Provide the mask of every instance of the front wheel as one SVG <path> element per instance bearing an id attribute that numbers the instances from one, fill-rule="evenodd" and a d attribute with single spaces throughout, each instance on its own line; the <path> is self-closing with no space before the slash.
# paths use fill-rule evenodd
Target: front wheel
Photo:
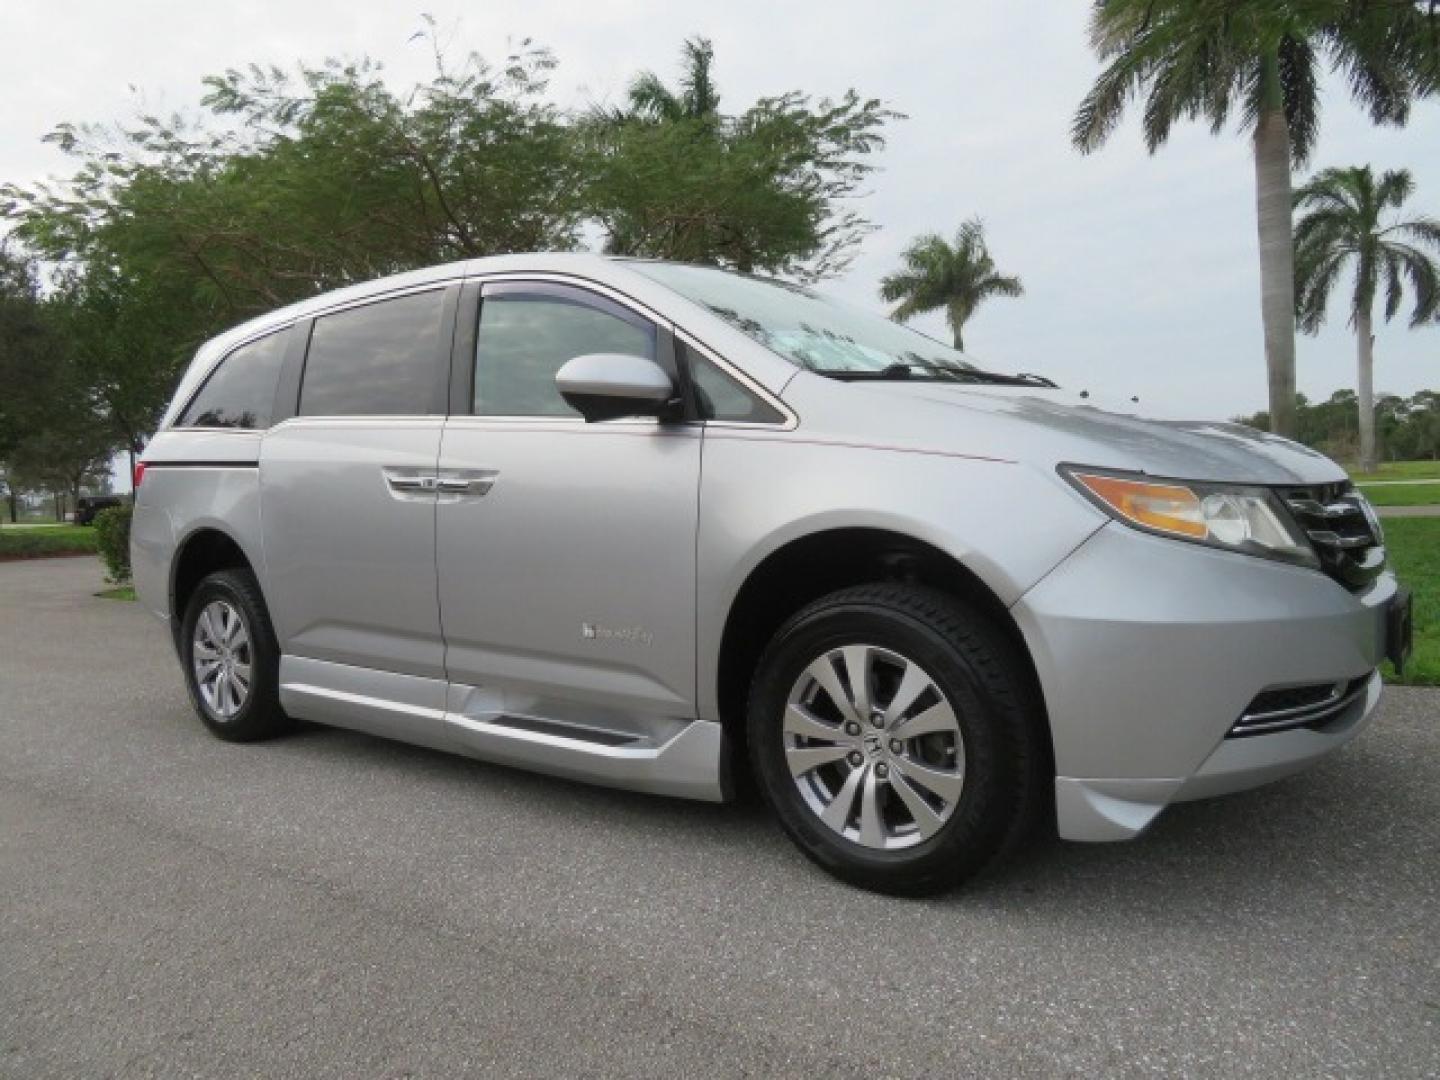
<path id="1" fill-rule="evenodd" d="M 279 650 L 258 583 L 249 570 L 235 569 L 211 573 L 197 585 L 187 605 L 181 628 L 182 661 L 192 704 L 210 732 L 227 741 L 252 741 L 281 733 L 292 725 L 279 704 L 278 687 Z"/>
<path id="2" fill-rule="evenodd" d="M 1034 817 L 1045 781 L 1037 705 L 1013 643 L 985 618 L 942 593 L 907 585 L 879 584 L 842 590 L 810 605 L 781 628 L 761 659 L 749 702 L 748 733 L 753 769 L 783 828 L 808 856 L 839 878 L 878 891 L 911 895 L 945 891 L 978 871 Z"/>

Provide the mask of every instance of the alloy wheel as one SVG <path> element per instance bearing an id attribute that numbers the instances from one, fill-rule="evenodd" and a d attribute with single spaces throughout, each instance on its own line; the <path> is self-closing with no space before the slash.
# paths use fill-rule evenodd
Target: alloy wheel
<path id="1" fill-rule="evenodd" d="M 192 642 L 192 659 L 197 688 L 206 706 L 212 714 L 223 721 L 232 718 L 245 706 L 251 691 L 253 655 L 249 631 L 239 611 L 227 601 L 216 599 L 205 606 L 195 624 Z"/>
<path id="2" fill-rule="evenodd" d="M 863 847 L 886 851 L 914 846 L 936 834 L 953 814 L 964 786 L 965 759 L 963 738 L 955 708 L 933 678 L 920 665 L 893 651 L 862 643 L 834 648 L 813 660 L 796 679 L 788 698 L 782 726 L 785 754 L 790 772 L 804 801 L 828 828 Z"/>

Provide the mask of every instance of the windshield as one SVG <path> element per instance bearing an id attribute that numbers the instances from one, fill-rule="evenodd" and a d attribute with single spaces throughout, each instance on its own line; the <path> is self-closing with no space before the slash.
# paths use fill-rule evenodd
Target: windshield
<path id="1" fill-rule="evenodd" d="M 802 287 L 778 281 L 750 277 L 711 268 L 670 263 L 634 261 L 628 265 L 710 311 L 793 364 L 818 373 L 882 374 L 900 367 L 931 371 L 975 371 L 962 353 L 920 333 L 863 310 L 838 303 Z"/>

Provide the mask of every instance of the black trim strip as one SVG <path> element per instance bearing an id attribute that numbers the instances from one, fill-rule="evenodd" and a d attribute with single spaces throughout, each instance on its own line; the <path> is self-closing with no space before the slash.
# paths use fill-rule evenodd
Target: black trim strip
<path id="1" fill-rule="evenodd" d="M 147 471 L 151 469 L 172 468 L 244 469 L 256 469 L 260 466 L 258 459 L 251 461 L 213 461 L 183 460 L 141 461 Z"/>

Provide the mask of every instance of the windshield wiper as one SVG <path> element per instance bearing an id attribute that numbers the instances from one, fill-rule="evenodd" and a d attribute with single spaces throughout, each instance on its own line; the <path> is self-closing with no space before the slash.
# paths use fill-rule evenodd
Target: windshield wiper
<path id="1" fill-rule="evenodd" d="M 1056 388 L 1057 384 L 1045 377 L 1026 373 L 1011 375 L 955 365 L 925 362 L 908 362 L 900 361 L 875 370 L 811 368 L 817 373 L 840 381 L 904 381 L 913 379 Z"/>
<path id="2" fill-rule="evenodd" d="M 842 381 L 874 381 L 907 380 L 915 377 L 915 369 L 922 366 L 904 362 L 896 362 L 876 370 L 850 369 L 835 369 L 815 368 L 816 373 Z M 920 368 L 928 374 L 928 369 Z"/>
<path id="3" fill-rule="evenodd" d="M 1058 384 L 1046 377 L 1029 373 L 1018 373 L 1013 375 L 976 369 L 966 369 L 963 374 L 973 377 L 973 381 L 1002 385 L 1035 386 L 1050 388 L 1058 388 Z"/>

